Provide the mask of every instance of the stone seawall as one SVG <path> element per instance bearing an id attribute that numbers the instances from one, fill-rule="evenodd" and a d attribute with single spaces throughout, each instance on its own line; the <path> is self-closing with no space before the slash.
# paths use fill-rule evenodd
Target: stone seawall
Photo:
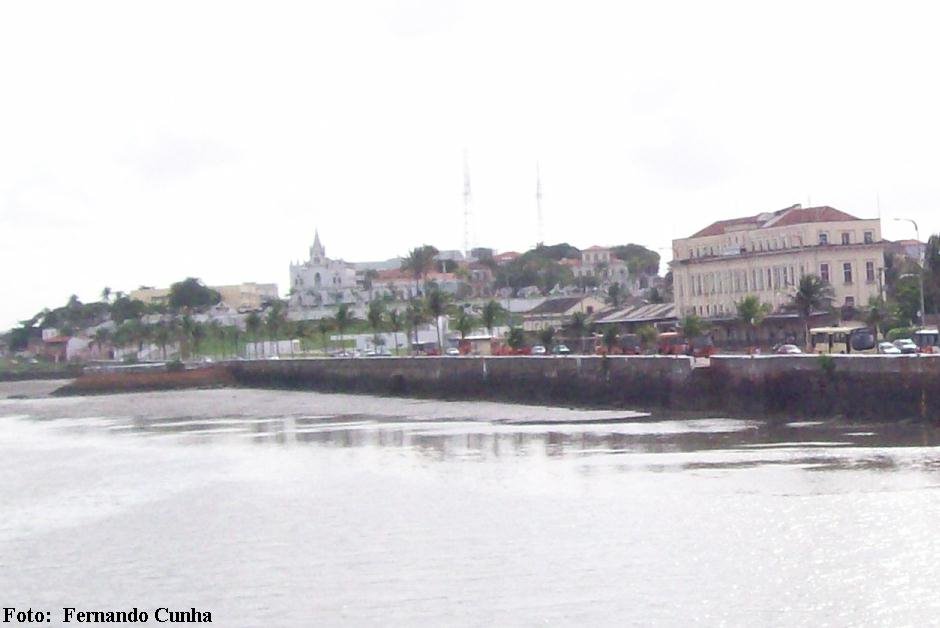
<path id="1" fill-rule="evenodd" d="M 694 368 L 691 358 L 658 356 L 511 357 L 316 359 L 240 362 L 229 365 L 238 385 L 452 399 L 484 399 L 533 403 L 585 405 L 639 409 L 692 411 L 741 416 L 780 417 L 842 417 L 852 420 L 940 419 L 940 356 L 715 356 L 707 368 Z"/>
<path id="2" fill-rule="evenodd" d="M 737 414 L 764 415 L 788 415 L 826 417 L 844 417 L 850 419 L 911 419 L 940 420 L 940 355 L 884 356 L 880 355 L 834 356 L 795 355 L 791 356 L 717 356 L 712 358 L 709 369 L 700 369 L 699 380 L 709 396 L 708 405 Z"/>
<path id="3" fill-rule="evenodd" d="M 549 357 L 514 356 L 510 357 L 445 357 L 277 360 L 232 363 L 230 367 L 237 382 L 241 385 L 453 399 L 481 399 L 553 404 L 594 405 L 643 408 L 647 407 L 688 408 L 683 392 L 689 388 L 693 369 L 691 359 L 683 357 L 643 356 L 609 358 L 589 356 Z"/>

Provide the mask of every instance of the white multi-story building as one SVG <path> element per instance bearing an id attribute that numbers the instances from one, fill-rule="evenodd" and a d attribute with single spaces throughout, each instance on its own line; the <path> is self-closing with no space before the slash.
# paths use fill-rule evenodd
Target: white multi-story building
<path id="1" fill-rule="evenodd" d="M 357 290 L 357 279 L 355 266 L 342 260 L 333 260 L 326 257 L 324 248 L 316 231 L 314 242 L 309 251 L 309 259 L 304 262 L 291 263 L 290 270 L 291 304 L 308 307 L 329 304 L 355 301 L 355 294 Z"/>
<path id="2" fill-rule="evenodd" d="M 673 241 L 673 260 L 670 264 L 673 274 L 675 303 L 680 316 L 695 314 L 705 317 L 727 317 L 736 315 L 736 304 L 749 294 L 754 294 L 777 310 L 790 302 L 802 275 L 815 274 L 832 286 L 834 295 L 833 305 L 862 307 L 882 292 L 884 251 L 879 219 L 861 219 L 828 206 L 805 208 L 795 205 L 785 209 L 748 217 L 715 222 L 691 236 Z"/>

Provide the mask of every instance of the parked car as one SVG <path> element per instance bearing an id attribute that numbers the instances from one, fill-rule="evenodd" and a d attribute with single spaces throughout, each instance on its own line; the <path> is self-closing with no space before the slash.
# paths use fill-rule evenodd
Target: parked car
<path id="1" fill-rule="evenodd" d="M 797 346 L 793 344 L 781 344 L 776 347 L 774 351 L 777 354 L 803 354 L 802 350 Z"/>
<path id="2" fill-rule="evenodd" d="M 896 355 L 901 354 L 901 350 L 894 345 L 890 342 L 880 342 L 878 345 L 878 353 L 888 355 Z"/>
<path id="3" fill-rule="evenodd" d="M 553 347 L 552 353 L 558 355 L 567 355 L 571 353 L 570 349 L 564 344 L 558 344 Z"/>
<path id="4" fill-rule="evenodd" d="M 532 347 L 531 355 L 545 355 L 547 352 L 546 347 L 542 345 L 536 345 Z"/>
<path id="5" fill-rule="evenodd" d="M 899 349 L 902 354 L 914 354 L 918 353 L 918 346 L 914 343 L 912 339 L 906 338 L 904 339 L 898 339 L 893 342 L 894 346 Z"/>
<path id="6" fill-rule="evenodd" d="M 455 347 L 451 347 L 447 349 L 446 348 L 445 354 L 448 356 L 460 356 L 461 354 L 459 349 Z"/>

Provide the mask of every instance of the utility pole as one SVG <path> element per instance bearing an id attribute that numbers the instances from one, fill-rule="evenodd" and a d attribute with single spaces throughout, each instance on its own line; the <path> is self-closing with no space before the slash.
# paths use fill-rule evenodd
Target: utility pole
<path id="1" fill-rule="evenodd" d="M 894 218 L 895 221 L 902 221 L 909 222 L 914 226 L 916 239 L 918 248 L 918 260 L 920 263 L 919 284 L 920 292 L 920 317 L 921 327 L 925 326 L 925 317 L 926 313 L 925 308 L 924 275 L 926 263 L 925 256 L 926 251 L 922 249 L 921 244 L 918 225 L 914 220 L 906 218 Z"/>

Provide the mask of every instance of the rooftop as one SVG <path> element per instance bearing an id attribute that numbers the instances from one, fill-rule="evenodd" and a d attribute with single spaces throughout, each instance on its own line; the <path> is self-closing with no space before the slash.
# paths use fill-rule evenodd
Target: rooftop
<path id="1" fill-rule="evenodd" d="M 718 221 L 693 234 L 691 238 L 720 235 L 734 231 L 749 229 L 761 229 L 807 223 L 860 220 L 859 218 L 829 206 L 821 206 L 804 208 L 798 204 L 790 207 L 773 212 L 769 212 L 747 217 Z"/>

